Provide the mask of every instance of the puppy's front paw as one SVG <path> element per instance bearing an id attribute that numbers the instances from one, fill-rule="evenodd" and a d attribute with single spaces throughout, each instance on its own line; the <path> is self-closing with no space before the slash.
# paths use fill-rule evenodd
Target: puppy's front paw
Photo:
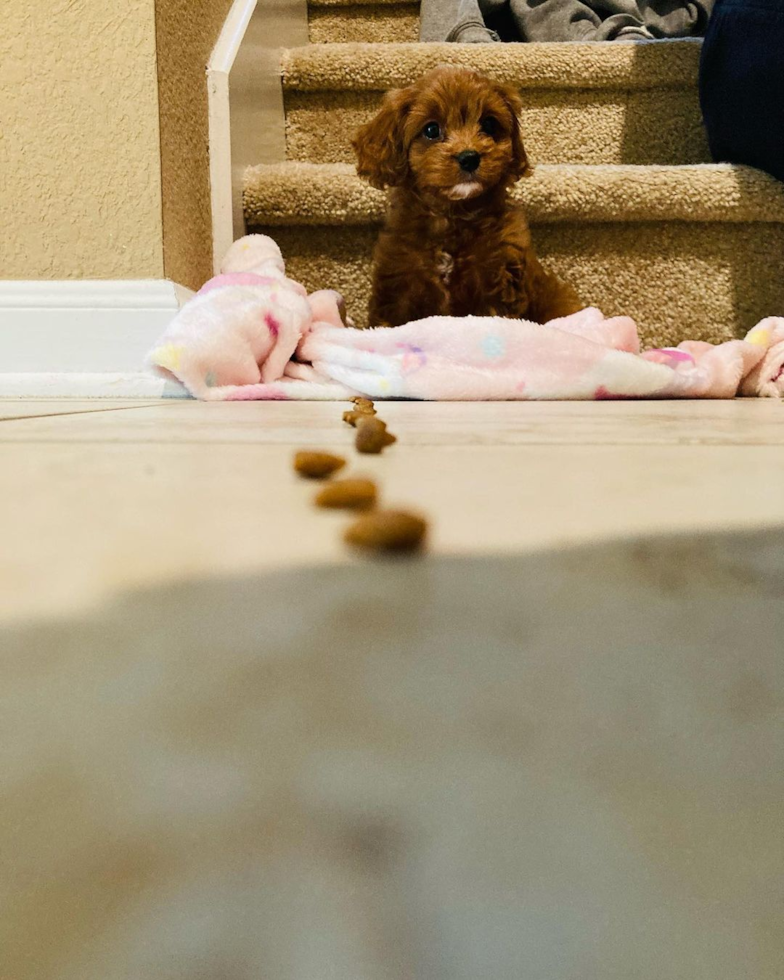
<path id="1" fill-rule="evenodd" d="M 449 286 L 454 269 L 454 258 L 448 253 L 442 250 L 436 253 L 436 268 L 439 279 L 445 286 Z"/>
<path id="2" fill-rule="evenodd" d="M 523 266 L 519 263 L 513 263 L 506 266 L 501 278 L 500 291 L 500 297 L 503 304 L 509 306 L 513 306 L 517 304 L 523 291 L 524 279 L 524 271 Z"/>

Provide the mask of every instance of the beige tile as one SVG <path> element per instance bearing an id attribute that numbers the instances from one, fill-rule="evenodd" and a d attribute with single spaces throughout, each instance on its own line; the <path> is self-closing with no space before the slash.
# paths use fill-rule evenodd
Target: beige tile
<path id="1" fill-rule="evenodd" d="M 132 399 L 120 400 L 98 399 L 14 399 L 0 398 L 0 420 L 69 415 L 98 412 L 107 412 L 162 404 L 160 400 L 150 399 Z"/>
<path id="2" fill-rule="evenodd" d="M 666 445 L 784 445 L 784 403 L 771 399 L 742 399 L 719 401 L 603 402 L 440 402 L 378 402 L 379 411 L 401 437 L 401 446 L 553 444 L 598 445 L 655 444 Z M 299 445 L 312 442 L 335 447 L 350 442 L 350 433 L 340 420 L 346 404 L 335 402 L 264 402 L 207 404 L 184 400 L 170 400 L 120 416 L 101 414 L 78 418 L 49 418 L 0 427 L 0 442 L 49 442 L 242 443 Z"/>
<path id="3" fill-rule="evenodd" d="M 583 549 L 497 558 L 310 569 L 156 587 L 70 618 L 6 631 L 2 636 L 0 818 L 0 976 L 13 980 L 284 980 L 442 978 L 453 980 L 781 980 L 784 944 L 781 926 L 784 665 L 783 534 L 779 533 L 600 544 Z"/>
<path id="4" fill-rule="evenodd" d="M 117 589 L 172 579 L 226 574 L 252 568 L 284 568 L 293 564 L 339 560 L 342 553 L 336 539 L 333 515 L 321 515 L 315 520 L 307 502 L 313 488 L 296 480 L 290 468 L 290 450 L 281 447 L 145 446 L 67 443 L 59 445 L 0 446 L 0 541 L 0 614 L 14 617 L 30 611 L 67 610 L 98 599 Z"/>
<path id="5" fill-rule="evenodd" d="M 780 404 L 769 402 L 722 403 L 478 405 L 397 403 L 380 406 L 400 440 L 381 457 L 356 457 L 351 446 L 353 431 L 340 421 L 340 404 L 204 405 L 176 402 L 129 411 L 4 422 L 0 427 L 0 614 L 8 617 L 87 605 L 115 590 L 174 579 L 349 561 L 339 539 L 346 519 L 311 508 L 312 487 L 291 473 L 291 454 L 296 446 L 326 447 L 347 453 L 353 473 L 375 476 L 387 503 L 419 508 L 433 520 L 432 551 L 443 554 L 513 553 L 644 534 L 784 524 L 784 454 Z"/>
<path id="6" fill-rule="evenodd" d="M 159 407 L 0 424 L 0 852 L 0 976 L 21 980 L 229 977 L 311 980 L 315 977 L 579 978 L 583 980 L 780 980 L 784 949 L 778 906 L 782 873 L 782 636 L 784 632 L 784 450 L 778 403 L 564 405 L 384 405 L 401 441 L 380 458 L 352 459 L 352 471 L 376 475 L 389 502 L 415 505 L 433 520 L 432 556 L 423 561 L 369 565 L 345 554 L 338 537 L 346 518 L 312 509 L 312 488 L 290 472 L 292 449 L 307 443 L 351 448 L 338 405 L 201 405 L 179 402 Z"/>

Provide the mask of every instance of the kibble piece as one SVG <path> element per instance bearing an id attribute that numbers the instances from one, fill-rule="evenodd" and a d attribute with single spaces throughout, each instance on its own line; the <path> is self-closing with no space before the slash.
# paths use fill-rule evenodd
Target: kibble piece
<path id="1" fill-rule="evenodd" d="M 386 423 L 376 417 L 371 416 L 357 420 L 356 426 L 357 432 L 354 445 L 359 453 L 378 454 L 387 446 L 397 441 L 395 436 L 388 432 Z"/>
<path id="2" fill-rule="evenodd" d="M 364 404 L 358 404 L 355 409 L 344 412 L 342 417 L 344 422 L 355 427 L 360 419 L 376 416 L 376 410 L 371 401 Z"/>
<path id="3" fill-rule="evenodd" d="M 316 506 L 328 508 L 339 508 L 361 510 L 368 510 L 375 506 L 377 498 L 377 488 L 372 480 L 355 478 L 339 480 L 328 483 L 316 496 L 315 501 Z"/>
<path id="4" fill-rule="evenodd" d="M 304 477 L 312 479 L 323 479 L 340 470 L 347 463 L 344 458 L 323 452 L 311 451 L 300 451 L 295 454 L 294 465 L 295 471 Z"/>
<path id="5" fill-rule="evenodd" d="M 409 552 L 417 550 L 423 546 L 427 530 L 427 524 L 425 520 L 413 514 L 404 511 L 380 510 L 362 516 L 349 526 L 344 535 L 345 541 L 352 546 L 378 552 Z"/>
<path id="6" fill-rule="evenodd" d="M 348 410 L 343 413 L 342 420 L 349 425 L 355 427 L 360 419 L 368 417 L 372 417 L 369 413 L 357 411 L 358 410 Z"/>

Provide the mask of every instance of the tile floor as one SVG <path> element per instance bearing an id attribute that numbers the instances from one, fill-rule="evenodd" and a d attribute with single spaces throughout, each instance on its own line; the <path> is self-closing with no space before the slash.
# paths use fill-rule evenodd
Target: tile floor
<path id="1" fill-rule="evenodd" d="M 0 426 L 0 977 L 21 980 L 268 978 L 275 980 L 526 977 L 590 980 L 781 980 L 784 957 L 781 909 L 784 777 L 784 405 L 775 402 L 538 404 L 387 404 L 381 409 L 400 441 L 380 458 L 356 460 L 339 404 L 217 404 L 3 403 Z M 353 471 L 376 475 L 388 501 L 418 507 L 432 518 L 432 559 L 367 564 L 346 553 L 339 540 L 345 518 L 311 508 L 312 488 L 291 473 L 291 452 L 302 445 L 346 451 Z"/>
<path id="2" fill-rule="evenodd" d="M 144 402 L 0 400 L 0 618 L 73 610 L 126 587 L 238 572 L 351 561 L 339 539 L 345 517 L 315 511 L 308 503 L 314 489 L 291 474 L 290 458 L 297 447 L 327 448 L 349 454 L 351 472 L 376 477 L 386 502 L 418 508 L 432 519 L 432 551 L 441 554 L 513 553 L 630 536 L 710 529 L 741 529 L 784 524 L 784 404 L 775 401 L 603 403 L 386 403 L 381 411 L 400 441 L 380 458 L 358 458 L 351 448 L 352 432 L 340 420 L 343 405 L 332 403 L 255 403 L 208 405 L 187 401 Z"/>

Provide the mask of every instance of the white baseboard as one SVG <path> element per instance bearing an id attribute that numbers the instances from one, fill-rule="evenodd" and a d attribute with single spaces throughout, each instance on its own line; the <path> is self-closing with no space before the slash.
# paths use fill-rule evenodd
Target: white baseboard
<path id="1" fill-rule="evenodd" d="M 48 378 L 50 389 L 65 390 L 78 376 L 119 375 L 135 376 L 143 370 L 145 356 L 186 299 L 193 295 L 190 290 L 166 280 L 71 280 L 65 281 L 0 281 L 0 397 L 20 393 L 25 386 L 35 388 L 33 377 Z"/>
<path id="2" fill-rule="evenodd" d="M 21 399 L 26 398 L 53 399 L 73 398 L 84 399 L 95 398 L 128 399 L 192 398 L 186 388 L 174 379 L 165 379 L 148 372 L 120 373 L 0 373 L 0 405 L 3 398 Z"/>

